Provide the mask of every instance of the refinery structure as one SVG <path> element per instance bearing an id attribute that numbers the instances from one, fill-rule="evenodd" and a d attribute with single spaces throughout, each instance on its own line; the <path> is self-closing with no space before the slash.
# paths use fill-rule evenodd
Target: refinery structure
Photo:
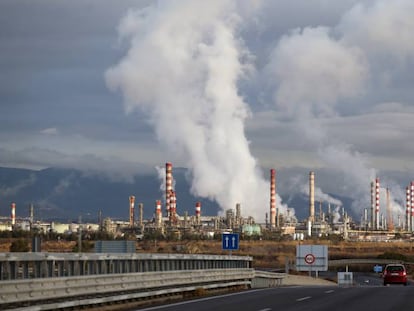
<path id="1" fill-rule="evenodd" d="M 264 223 L 257 222 L 253 217 L 243 214 L 242 204 L 238 203 L 224 211 L 223 215 L 203 215 L 201 202 L 194 202 L 194 213 L 185 212 L 181 216 L 177 211 L 177 200 L 179 196 L 174 189 L 173 166 L 168 161 L 165 166 L 165 175 L 163 200 L 155 200 L 153 208 L 153 217 L 144 220 L 144 205 L 140 203 L 136 205 L 136 199 L 134 195 L 129 196 L 129 221 L 115 221 L 108 218 L 103 219 L 100 213 L 96 223 L 82 223 L 80 219 L 78 223 L 65 224 L 37 222 L 34 218 L 34 206 L 30 206 L 28 218 L 16 219 L 16 203 L 11 203 L 10 217 L 3 217 L 0 221 L 0 231 L 25 230 L 31 230 L 35 228 L 44 232 L 53 231 L 59 233 L 90 231 L 104 231 L 115 235 L 134 234 L 137 238 L 141 238 L 148 234 L 173 237 L 179 239 L 191 236 L 199 236 L 205 238 L 212 238 L 218 234 L 233 232 L 246 236 L 260 238 L 265 235 L 269 236 L 276 235 L 297 239 L 327 237 L 331 235 L 340 235 L 343 239 L 377 241 L 391 240 L 397 237 L 410 239 L 414 230 L 414 181 L 406 187 L 406 198 L 405 215 L 396 215 L 392 208 L 389 188 L 385 190 L 386 201 L 381 203 L 380 186 L 380 181 L 377 177 L 371 183 L 371 206 L 363 209 L 361 218 L 358 223 L 350 217 L 343 206 L 333 206 L 328 202 L 319 201 L 319 209 L 315 212 L 315 175 L 313 171 L 309 172 L 309 188 L 308 195 L 309 205 L 308 218 L 298 221 L 290 209 L 283 210 L 277 206 L 276 169 L 270 169 L 269 202 L 269 207 L 263 207 Z M 380 204 L 385 207 L 386 213 L 381 213 Z"/>

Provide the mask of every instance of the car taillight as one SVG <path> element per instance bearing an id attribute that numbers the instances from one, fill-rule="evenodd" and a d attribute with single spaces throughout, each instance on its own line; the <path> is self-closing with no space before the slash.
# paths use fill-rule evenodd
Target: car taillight
<path id="1" fill-rule="evenodd" d="M 406 271 L 403 271 L 402 275 L 403 273 L 403 276 L 406 276 Z"/>

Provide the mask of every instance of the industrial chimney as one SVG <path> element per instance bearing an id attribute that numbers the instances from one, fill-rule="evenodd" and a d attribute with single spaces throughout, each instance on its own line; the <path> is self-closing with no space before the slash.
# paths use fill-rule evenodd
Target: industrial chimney
<path id="1" fill-rule="evenodd" d="M 275 229 L 276 225 L 276 173 L 275 169 L 271 169 L 270 172 L 270 227 Z"/>
<path id="2" fill-rule="evenodd" d="M 201 221 L 201 202 L 196 202 L 195 208 L 196 224 L 199 225 L 200 225 Z"/>
<path id="3" fill-rule="evenodd" d="M 142 230 L 143 226 L 143 209 L 144 207 L 143 203 L 141 203 L 137 206 L 139 206 L 139 226 L 142 232 L 143 228 Z"/>
<path id="4" fill-rule="evenodd" d="M 170 203 L 171 205 L 170 199 L 171 193 L 173 189 L 172 186 L 172 163 L 168 162 L 166 164 L 166 169 L 165 192 L 165 197 L 166 207 L 167 217 L 170 217 Z"/>
<path id="5" fill-rule="evenodd" d="M 160 228 L 162 224 L 162 215 L 161 200 L 157 200 L 156 203 L 155 218 L 155 222 L 157 227 Z"/>
<path id="6" fill-rule="evenodd" d="M 380 226 L 380 219 L 379 215 L 380 207 L 380 183 L 379 178 L 376 178 L 375 181 L 375 215 L 376 220 L 375 229 L 378 230 L 379 230 Z"/>
<path id="7" fill-rule="evenodd" d="M 129 215 L 129 225 L 132 229 L 134 226 L 134 218 L 135 220 L 134 214 L 135 198 L 135 196 L 130 196 L 129 199 L 130 204 Z"/>
<path id="8" fill-rule="evenodd" d="M 170 194 L 170 224 L 176 223 L 177 222 L 176 207 L 176 195 L 175 191 L 171 191 Z"/>
<path id="9" fill-rule="evenodd" d="M 411 217 L 410 221 L 411 225 L 411 231 L 413 231 L 414 229 L 414 182 L 413 180 L 410 184 L 410 188 L 411 206 Z"/>
<path id="10" fill-rule="evenodd" d="M 314 173 L 312 170 L 309 174 L 309 220 L 312 224 L 313 223 L 315 219 L 315 215 L 314 196 L 314 186 L 315 178 Z"/>
<path id="11" fill-rule="evenodd" d="M 406 189 L 406 230 L 408 231 L 412 231 L 411 224 L 411 193 L 410 186 L 407 186 Z"/>
<path id="12" fill-rule="evenodd" d="M 11 203 L 11 222 L 12 226 L 14 226 L 16 222 L 16 205 L 13 201 L 13 203 Z"/>

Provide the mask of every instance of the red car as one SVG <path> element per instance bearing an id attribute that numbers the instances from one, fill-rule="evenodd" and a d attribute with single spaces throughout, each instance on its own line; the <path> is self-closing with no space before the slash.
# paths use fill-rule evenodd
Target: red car
<path id="1" fill-rule="evenodd" d="M 389 264 L 385 267 L 383 275 L 383 283 L 385 287 L 388 284 L 403 284 L 405 287 L 408 283 L 407 276 L 407 272 L 405 266 L 401 264 Z"/>

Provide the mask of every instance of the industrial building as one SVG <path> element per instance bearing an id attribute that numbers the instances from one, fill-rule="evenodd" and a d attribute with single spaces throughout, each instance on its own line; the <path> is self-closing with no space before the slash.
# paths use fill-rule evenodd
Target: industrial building
<path id="1" fill-rule="evenodd" d="M 326 237 L 333 234 L 340 235 L 345 239 L 368 240 L 379 240 L 392 238 L 398 233 L 410 238 L 414 228 L 414 181 L 406 187 L 406 213 L 404 222 L 398 214 L 398 220 L 395 224 L 390 204 L 390 191 L 386 188 L 386 216 L 380 213 L 380 181 L 378 177 L 371 182 L 371 208 L 364 208 L 360 223 L 356 223 L 347 213 L 343 206 L 333 206 L 328 202 L 319 201 L 319 211 L 315 212 L 315 185 L 316 179 L 315 172 L 309 172 L 309 210 L 308 217 L 301 221 L 289 214 L 289 210 L 283 212 L 277 207 L 276 170 L 270 168 L 269 212 L 263 211 L 265 215 L 265 223 L 257 223 L 254 218 L 248 215 L 243 215 L 242 206 L 239 202 L 235 204 L 234 209 L 229 207 L 222 216 L 212 215 L 203 215 L 201 202 L 194 202 L 194 213 L 190 214 L 186 211 L 182 216 L 177 213 L 177 201 L 180 195 L 174 190 L 173 167 L 169 161 L 165 165 L 165 191 L 163 200 L 155 200 L 153 208 L 153 217 L 149 219 L 144 219 L 144 205 L 140 202 L 136 213 L 136 199 L 134 195 L 129 196 L 129 221 L 115 221 L 108 218 L 102 219 L 101 214 L 97 223 L 73 223 L 69 224 L 45 223 L 34 221 L 33 212 L 34 206 L 30 207 L 28 219 L 16 219 L 16 204 L 11 202 L 11 209 L 10 218 L 6 217 L 0 218 L 0 231 L 8 231 L 16 229 L 29 230 L 35 228 L 44 232 L 52 231 L 63 234 L 74 232 L 103 231 L 116 235 L 135 234 L 138 239 L 147 234 L 156 234 L 179 239 L 194 235 L 206 238 L 211 238 L 224 232 L 232 232 L 239 233 L 243 236 L 250 236 L 261 237 L 265 232 L 288 236 L 294 239 L 308 237 Z"/>

